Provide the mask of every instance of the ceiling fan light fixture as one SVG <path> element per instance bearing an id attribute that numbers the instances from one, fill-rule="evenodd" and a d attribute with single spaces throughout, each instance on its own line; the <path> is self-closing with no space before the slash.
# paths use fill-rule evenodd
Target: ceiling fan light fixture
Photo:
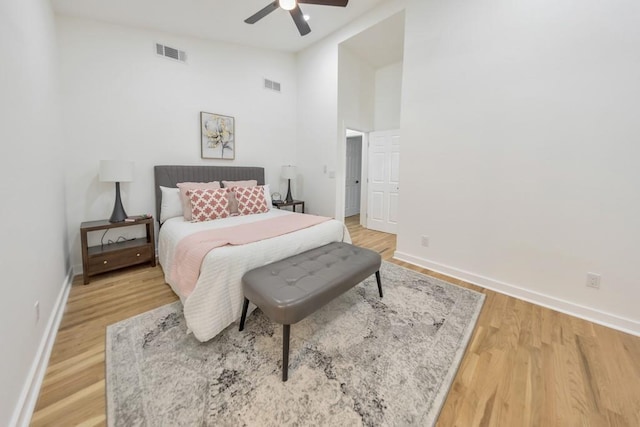
<path id="1" fill-rule="evenodd" d="M 305 36 L 311 32 L 311 29 L 308 24 L 309 17 L 303 13 L 298 4 L 298 3 L 328 6 L 346 7 L 350 0 L 272 0 L 269 4 L 243 21 L 248 24 L 254 24 L 273 12 L 279 9 L 287 10 L 291 16 L 301 36 Z"/>
<path id="2" fill-rule="evenodd" d="M 287 10 L 293 10 L 296 6 L 296 0 L 279 0 L 279 5 L 282 9 Z"/>

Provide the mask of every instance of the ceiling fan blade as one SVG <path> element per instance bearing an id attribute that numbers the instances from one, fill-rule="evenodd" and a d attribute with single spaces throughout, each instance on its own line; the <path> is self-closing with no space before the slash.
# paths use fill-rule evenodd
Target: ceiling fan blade
<path id="1" fill-rule="evenodd" d="M 331 6 L 346 7 L 348 3 L 348 0 L 299 0 L 296 2 L 303 4 L 307 4 L 322 5 Z"/>
<path id="2" fill-rule="evenodd" d="M 308 24 L 304 18 L 304 16 L 300 8 L 297 6 L 293 9 L 289 11 L 299 31 L 301 36 L 303 36 L 311 32 L 311 30 Z"/>
<path id="3" fill-rule="evenodd" d="M 246 19 L 245 20 L 244 22 L 249 24 L 253 24 L 255 23 L 269 14 L 279 8 L 278 2 L 277 0 L 272 3 L 268 5 L 250 17 Z"/>

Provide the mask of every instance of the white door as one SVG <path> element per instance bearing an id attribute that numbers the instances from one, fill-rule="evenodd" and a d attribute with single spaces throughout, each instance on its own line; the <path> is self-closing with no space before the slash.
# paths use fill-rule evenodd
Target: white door
<path id="1" fill-rule="evenodd" d="M 346 151 L 345 195 L 345 217 L 353 216 L 360 213 L 361 187 L 362 136 L 352 137 L 347 138 Z"/>
<path id="2" fill-rule="evenodd" d="M 396 234 L 398 217 L 398 196 L 400 188 L 399 177 L 400 131 L 394 129 L 393 131 L 373 132 L 369 135 L 369 150 L 368 154 L 369 164 L 368 205 L 367 228 L 384 232 Z"/>

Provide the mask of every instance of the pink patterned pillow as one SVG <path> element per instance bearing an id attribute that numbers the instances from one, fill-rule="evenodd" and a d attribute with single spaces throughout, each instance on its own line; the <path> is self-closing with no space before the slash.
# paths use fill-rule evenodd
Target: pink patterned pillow
<path id="1" fill-rule="evenodd" d="M 229 200 L 227 196 L 228 189 L 194 189 L 192 190 L 187 190 L 187 194 L 191 202 L 192 217 L 194 222 L 200 222 L 225 218 L 230 215 L 229 208 Z"/>
<path id="2" fill-rule="evenodd" d="M 269 211 L 269 207 L 265 198 L 263 186 L 256 186 L 252 187 L 235 187 L 231 190 L 235 192 L 235 197 L 238 203 L 238 213 L 241 215 L 247 215 L 267 212 Z"/>
<path id="3" fill-rule="evenodd" d="M 183 211 L 183 216 L 186 221 L 192 221 L 192 210 L 191 201 L 187 193 L 188 190 L 201 189 L 217 189 L 221 188 L 219 181 L 213 181 L 205 183 L 195 182 L 187 182 L 177 183 L 177 186 L 180 190 L 180 198 L 182 203 Z"/>
<path id="4" fill-rule="evenodd" d="M 238 187 L 252 187 L 257 185 L 257 180 L 230 181 L 222 180 L 222 184 L 225 188 L 229 188 L 233 190 L 233 188 Z M 230 210 L 232 216 L 239 214 L 238 209 L 238 203 L 235 197 L 235 193 L 232 191 L 229 192 Z"/>

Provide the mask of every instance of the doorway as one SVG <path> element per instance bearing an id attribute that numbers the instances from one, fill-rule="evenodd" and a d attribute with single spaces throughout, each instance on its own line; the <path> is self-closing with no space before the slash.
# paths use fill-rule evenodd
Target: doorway
<path id="1" fill-rule="evenodd" d="M 347 128 L 346 135 L 345 178 L 345 217 L 349 217 L 360 214 L 361 210 L 362 186 L 362 158 L 364 133 L 348 129 Z"/>
<path id="2" fill-rule="evenodd" d="M 346 160 L 345 183 L 345 218 L 360 214 L 361 186 L 361 181 L 362 169 L 361 165 L 362 153 L 362 136 L 353 136 L 347 138 L 346 145 Z"/>

